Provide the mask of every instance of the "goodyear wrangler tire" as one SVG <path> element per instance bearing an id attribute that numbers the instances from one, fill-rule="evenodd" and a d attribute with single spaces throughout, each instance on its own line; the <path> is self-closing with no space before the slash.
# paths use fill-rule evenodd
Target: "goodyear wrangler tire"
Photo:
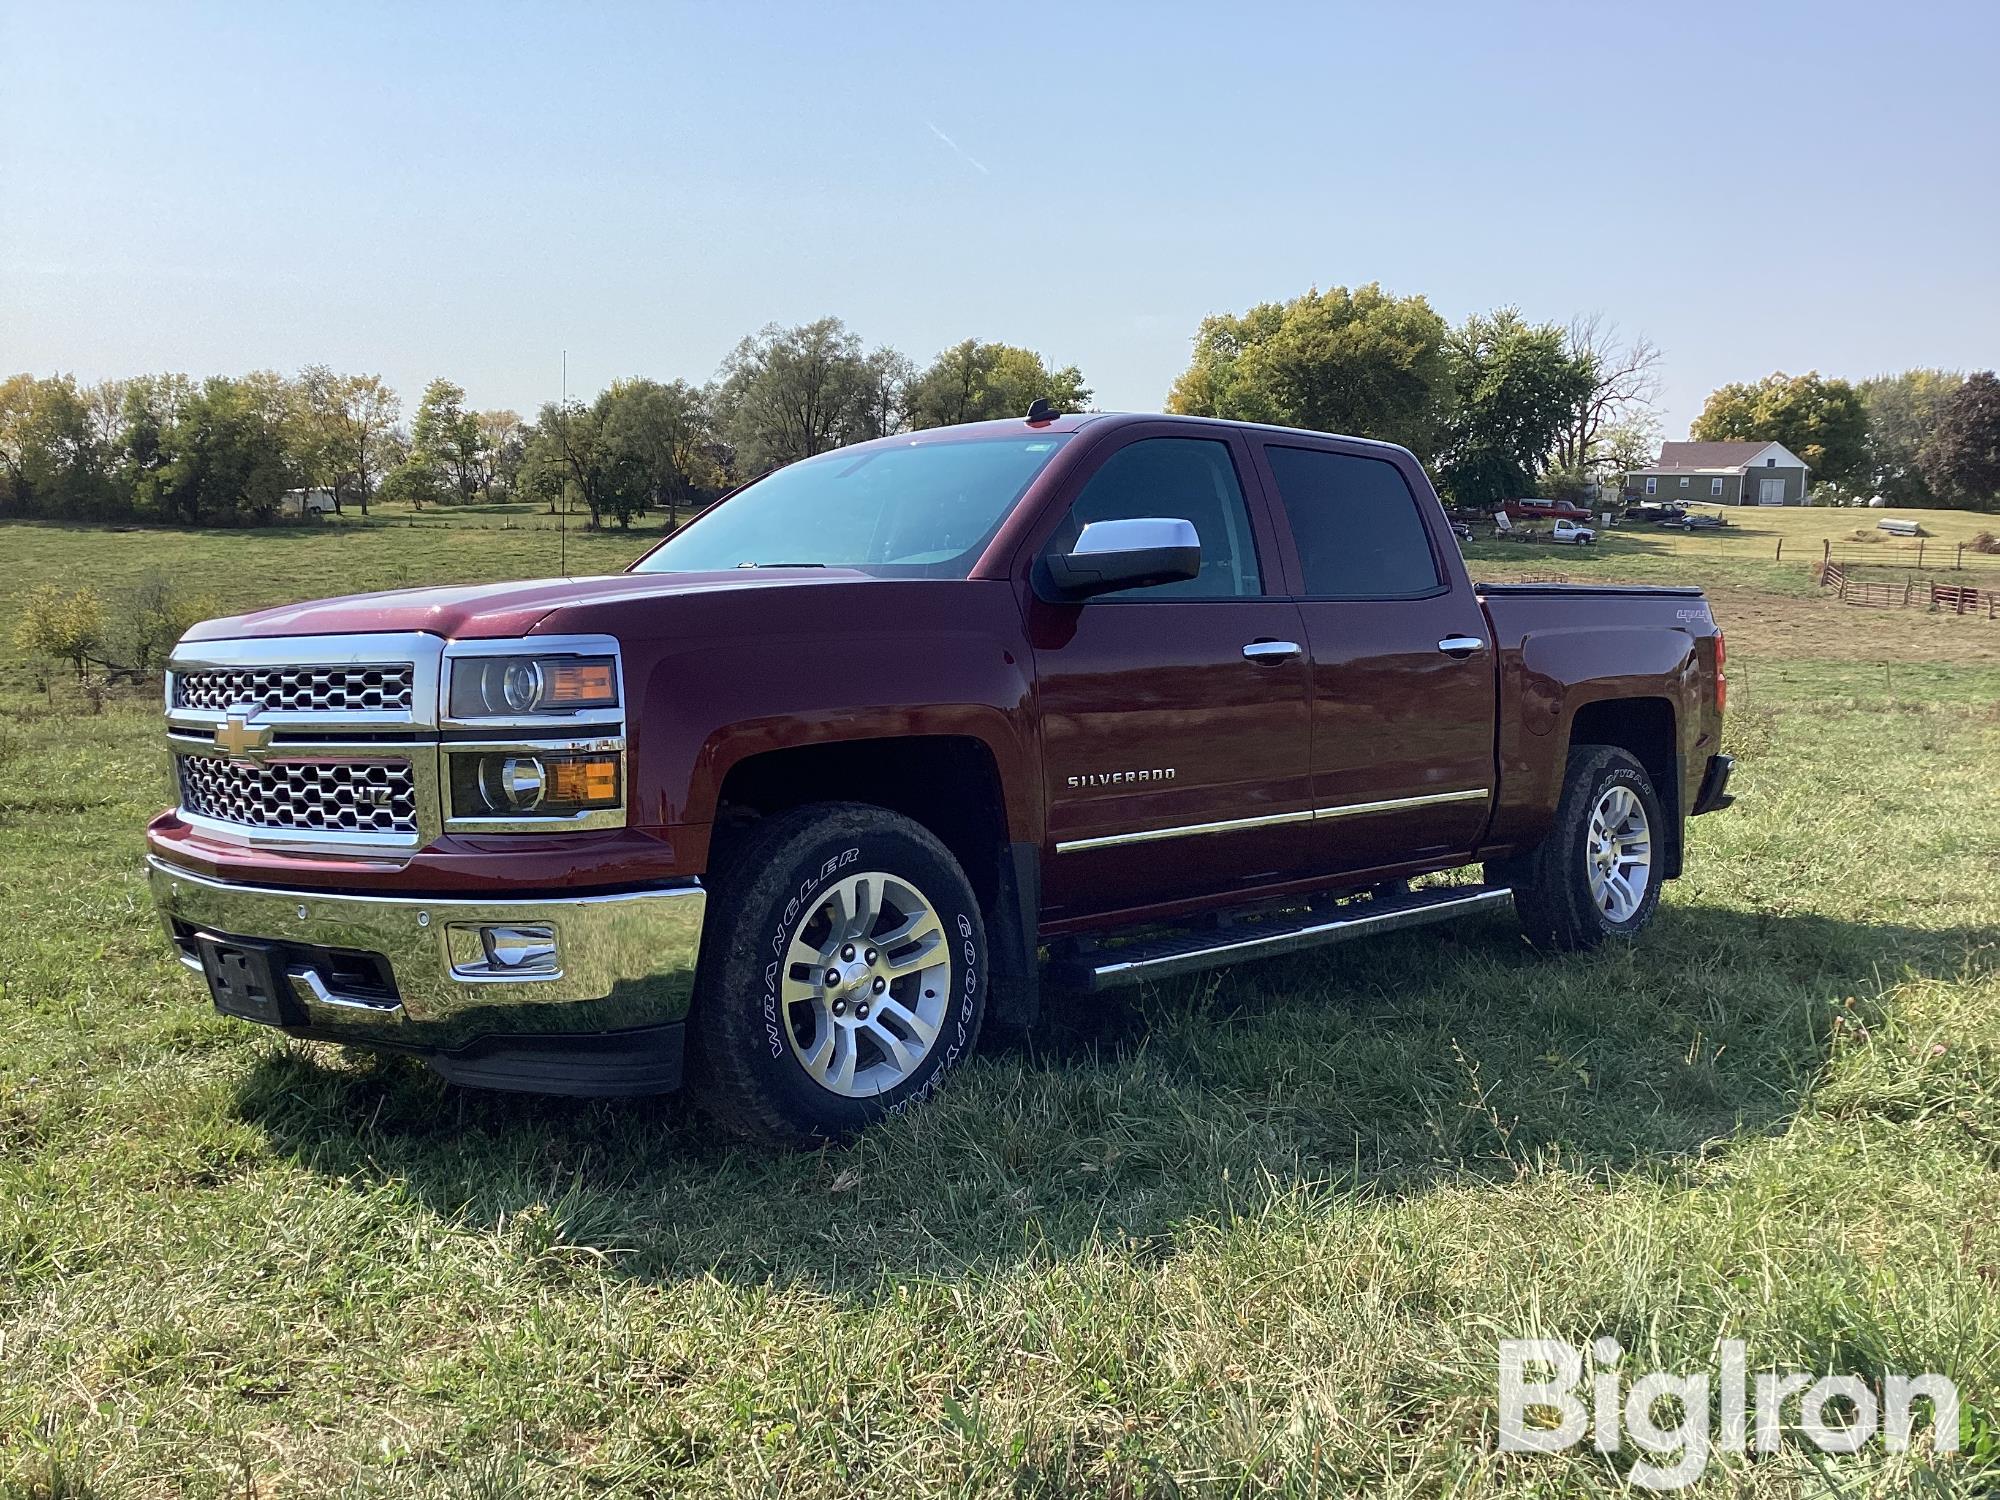
<path id="1" fill-rule="evenodd" d="M 825 802 L 776 815 L 756 824 L 723 857 L 711 894 L 689 1039 L 694 1078 L 704 1103 L 727 1127 L 755 1138 L 797 1144 L 839 1139 L 928 1097 L 975 1045 L 985 1006 L 987 951 L 981 915 L 971 885 L 951 853 L 923 826 L 879 807 Z"/>
<path id="2" fill-rule="evenodd" d="M 1512 886 L 1517 914 L 1531 942 L 1560 951 L 1594 948 L 1609 938 L 1633 938 L 1652 920 L 1660 897 L 1667 829 L 1656 793 L 1642 764 L 1626 750 L 1610 746 L 1583 744 L 1571 748 L 1553 827 L 1537 846 L 1514 858 L 1488 865 L 1488 880 Z"/>

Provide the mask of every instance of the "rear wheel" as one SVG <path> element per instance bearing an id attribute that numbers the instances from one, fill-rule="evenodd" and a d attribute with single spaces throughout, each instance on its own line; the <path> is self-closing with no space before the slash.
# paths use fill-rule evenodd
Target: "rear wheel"
<path id="1" fill-rule="evenodd" d="M 750 830 L 723 858 L 711 902 L 689 1039 L 696 1080 L 708 1108 L 739 1133 L 788 1143 L 839 1138 L 926 1097 L 975 1043 L 984 1007 L 986 942 L 974 892 L 952 854 L 923 826 L 879 807 L 820 803 L 771 817 Z"/>
<path id="2" fill-rule="evenodd" d="M 1658 905 L 1664 866 L 1662 842 L 1666 830 L 1657 795 L 1643 765 L 1629 752 L 1614 746 L 1580 745 L 1571 749 L 1554 825 L 1544 840 L 1524 854 L 1489 865 L 1488 879 L 1513 887 L 1516 910 L 1529 937 L 1537 944 L 1563 950 L 1586 949 L 1614 937 L 1634 938 L 1650 921 Z"/>

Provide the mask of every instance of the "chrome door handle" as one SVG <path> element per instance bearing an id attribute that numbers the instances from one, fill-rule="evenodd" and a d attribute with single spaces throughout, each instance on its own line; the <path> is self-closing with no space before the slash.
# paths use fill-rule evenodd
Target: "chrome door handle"
<path id="1" fill-rule="evenodd" d="M 1295 658 L 1302 654 L 1302 648 L 1297 642 L 1271 639 L 1261 639 L 1243 646 L 1243 655 L 1247 660 L 1261 664 L 1274 664 Z"/>
<path id="2" fill-rule="evenodd" d="M 1463 635 L 1453 635 L 1438 641 L 1438 650 L 1457 659 L 1464 659 L 1484 649 L 1486 644 L 1482 639 Z"/>

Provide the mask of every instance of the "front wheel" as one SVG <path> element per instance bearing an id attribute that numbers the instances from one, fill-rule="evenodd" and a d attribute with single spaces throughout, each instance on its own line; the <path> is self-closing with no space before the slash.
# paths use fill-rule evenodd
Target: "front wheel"
<path id="1" fill-rule="evenodd" d="M 1614 746 L 1581 745 L 1571 748 L 1553 827 L 1540 843 L 1523 854 L 1489 866 L 1489 879 L 1512 886 L 1517 914 L 1532 942 L 1560 950 L 1591 949 L 1611 937 L 1633 938 L 1650 922 L 1658 904 L 1663 874 L 1665 825 L 1658 798 L 1644 767 L 1631 753 Z"/>
<path id="2" fill-rule="evenodd" d="M 689 1039 L 693 1075 L 707 1107 L 738 1133 L 789 1144 L 841 1138 L 929 1096 L 949 1069 L 971 1052 L 983 1017 L 987 959 L 982 917 L 969 882 L 952 854 L 923 826 L 883 808 L 827 802 L 778 814 L 754 826 L 724 857 L 710 900 Z"/>

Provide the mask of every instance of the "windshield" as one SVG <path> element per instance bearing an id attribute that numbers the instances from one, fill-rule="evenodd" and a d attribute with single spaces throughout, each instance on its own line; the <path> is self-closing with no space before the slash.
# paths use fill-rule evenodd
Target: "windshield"
<path id="1" fill-rule="evenodd" d="M 754 483 L 702 515 L 639 562 L 633 571 L 645 573 L 715 571 L 742 567 L 795 565 L 851 568 L 887 576 L 963 578 L 1026 488 L 1070 435 L 1044 433 L 1028 436 L 924 443 L 833 452 L 790 465 Z"/>

